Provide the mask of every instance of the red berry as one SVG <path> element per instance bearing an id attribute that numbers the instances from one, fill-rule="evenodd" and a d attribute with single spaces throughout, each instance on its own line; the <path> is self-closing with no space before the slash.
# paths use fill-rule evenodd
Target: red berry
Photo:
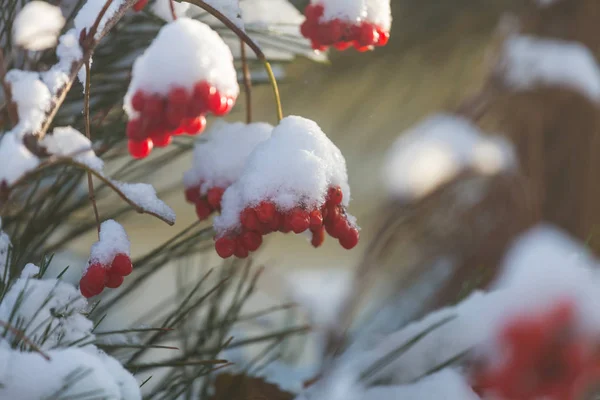
<path id="1" fill-rule="evenodd" d="M 145 139 L 145 136 L 143 130 L 142 131 L 143 125 L 141 119 L 137 118 L 137 119 L 130 120 L 127 124 L 126 131 L 126 136 L 130 139 L 137 140 L 141 140 Z"/>
<path id="2" fill-rule="evenodd" d="M 350 42 L 343 41 L 335 43 L 333 45 L 337 50 L 342 51 L 346 50 L 352 46 L 352 43 Z"/>
<path id="3" fill-rule="evenodd" d="M 137 12 L 141 11 L 147 4 L 148 2 L 148 0 L 139 0 L 133 5 L 133 9 Z"/>
<path id="4" fill-rule="evenodd" d="M 318 33 L 319 34 L 318 39 L 319 37 L 321 43 L 327 45 L 331 45 L 339 41 L 343 34 L 343 26 L 340 20 L 335 19 L 325 24 L 320 26 Z"/>
<path id="5" fill-rule="evenodd" d="M 379 34 L 378 40 L 376 44 L 378 46 L 384 46 L 388 43 L 390 35 L 390 33 L 380 28 L 380 29 L 377 30 L 378 36 Z"/>
<path id="6" fill-rule="evenodd" d="M 89 267 L 80 281 L 81 291 L 83 295 L 90 294 L 90 296 L 85 297 L 91 297 L 100 294 L 104 288 L 107 276 L 107 271 L 102 264 L 98 263 L 93 263 Z"/>
<path id="7" fill-rule="evenodd" d="M 206 125 L 206 119 L 202 114 L 196 118 L 184 120 L 182 125 L 184 132 L 190 135 L 196 135 L 202 133 Z"/>
<path id="8" fill-rule="evenodd" d="M 266 235 L 277 230 L 279 227 L 278 225 L 277 228 L 273 229 L 272 227 L 272 223 L 269 224 L 259 223 L 259 226 L 257 230 L 261 235 Z"/>
<path id="9" fill-rule="evenodd" d="M 215 93 L 210 95 L 208 101 L 208 105 L 210 110 L 213 114 L 217 116 L 221 116 L 225 114 L 227 110 L 227 102 L 228 98 L 226 96 L 222 96 L 217 90 Z"/>
<path id="10" fill-rule="evenodd" d="M 238 237 L 236 241 L 235 242 L 235 246 L 234 255 L 238 258 L 244 258 L 248 257 L 249 253 L 248 249 L 244 243 L 242 237 Z"/>
<path id="11" fill-rule="evenodd" d="M 274 232 L 278 230 L 281 224 L 282 218 L 283 218 L 281 214 L 276 210 L 275 211 L 269 223 L 268 221 L 269 231 Z M 260 214 L 259 216 L 259 221 L 260 219 Z"/>
<path id="12" fill-rule="evenodd" d="M 290 213 L 290 218 L 289 223 L 294 233 L 298 234 L 304 232 L 309 228 L 310 224 L 310 220 L 309 215 L 307 211 L 298 207 L 293 209 Z"/>
<path id="13" fill-rule="evenodd" d="M 188 203 L 190 203 L 195 204 L 200 198 L 199 186 L 194 186 L 185 189 L 185 198 Z"/>
<path id="14" fill-rule="evenodd" d="M 162 121 L 165 108 L 165 103 L 163 98 L 159 95 L 155 95 L 147 96 L 142 113 L 145 118 L 156 123 Z"/>
<path id="15" fill-rule="evenodd" d="M 256 209 L 256 213 L 259 221 L 263 223 L 267 223 L 271 222 L 277 213 L 276 206 L 272 202 L 264 201 L 258 205 Z"/>
<path id="16" fill-rule="evenodd" d="M 340 213 L 339 206 L 329 206 L 323 211 L 324 219 L 327 223 L 332 223 L 339 219 L 340 217 Z"/>
<path id="17" fill-rule="evenodd" d="M 345 218 L 341 217 L 332 223 L 332 230 L 334 231 L 335 235 L 335 237 L 339 239 L 345 235 L 347 231 L 348 231 L 352 228 L 351 227 Z"/>
<path id="18" fill-rule="evenodd" d="M 85 298 L 89 298 L 94 296 L 95 295 L 92 291 L 88 290 L 87 287 L 84 282 L 83 277 L 82 280 L 80 282 L 80 291 L 81 293 Z"/>
<path id="19" fill-rule="evenodd" d="M 312 236 L 311 243 L 315 248 L 319 247 L 323 244 L 325 237 L 325 229 L 326 228 L 322 227 L 321 228 L 316 230 L 312 232 Z"/>
<path id="20" fill-rule="evenodd" d="M 373 25 L 367 23 L 363 23 L 360 27 L 360 32 L 357 42 L 362 46 L 369 46 L 373 45 L 377 43 L 379 39 L 378 34 L 376 30 Z"/>
<path id="21" fill-rule="evenodd" d="M 185 88 L 179 87 L 175 87 L 169 91 L 168 98 L 169 103 L 173 104 L 182 105 L 187 105 L 190 99 L 187 92 Z"/>
<path id="22" fill-rule="evenodd" d="M 337 205 L 341 204 L 343 199 L 343 195 L 342 191 L 340 187 L 330 187 L 328 191 L 327 198 L 328 203 L 335 205 Z"/>
<path id="23" fill-rule="evenodd" d="M 241 238 L 244 245 L 249 251 L 255 251 L 259 248 L 262 243 L 262 238 L 261 234 L 254 232 L 247 231 L 242 234 Z"/>
<path id="24" fill-rule="evenodd" d="M 332 237 L 334 238 L 338 238 L 337 232 L 336 231 L 334 227 L 334 223 L 329 222 L 324 225 L 327 233 Z"/>
<path id="25" fill-rule="evenodd" d="M 319 51 L 326 51 L 327 49 L 327 47 L 318 42 L 314 40 L 311 40 L 311 46 L 314 50 Z"/>
<path id="26" fill-rule="evenodd" d="M 195 100 L 200 100 L 204 102 L 204 104 L 208 104 L 209 97 L 216 92 L 216 88 L 212 87 L 207 81 L 203 81 L 195 84 L 193 92 L 193 96 Z"/>
<path id="27" fill-rule="evenodd" d="M 159 135 L 152 136 L 152 140 L 153 144 L 154 145 L 158 147 L 166 147 L 172 142 L 172 138 L 170 134 L 165 132 Z"/>
<path id="28" fill-rule="evenodd" d="M 226 258 L 231 257 L 234 253 L 236 245 L 236 241 L 233 238 L 224 236 L 216 240 L 215 244 L 215 248 L 218 255 L 222 258 Z"/>
<path id="29" fill-rule="evenodd" d="M 314 210 L 312 211 L 311 211 L 309 216 L 310 220 L 310 230 L 314 232 L 314 231 L 318 230 L 322 227 L 323 223 L 323 218 L 321 212 L 318 210 Z"/>
<path id="30" fill-rule="evenodd" d="M 240 222 L 244 228 L 250 231 L 255 231 L 259 230 L 260 225 L 259 220 L 255 211 L 253 208 L 245 208 L 240 215 Z"/>
<path id="31" fill-rule="evenodd" d="M 314 28 L 314 25 L 307 19 L 301 24 L 300 29 L 301 35 L 309 39 L 312 35 L 312 32 Z"/>
<path id="32" fill-rule="evenodd" d="M 140 90 L 138 90 L 133 96 L 131 100 L 131 104 L 133 109 L 136 111 L 141 112 L 144 108 L 145 98 L 145 94 Z"/>
<path id="33" fill-rule="evenodd" d="M 209 189 L 207 193 L 207 198 L 208 202 L 213 209 L 219 210 L 221 205 L 221 201 L 223 194 L 225 190 L 222 188 L 218 187 L 214 187 L 210 189 Z"/>
<path id="34" fill-rule="evenodd" d="M 187 106 L 173 103 L 169 103 L 166 108 L 165 115 L 166 120 L 168 124 L 169 128 L 174 129 L 178 128 L 183 120 L 187 117 Z"/>
<path id="35" fill-rule="evenodd" d="M 141 159 L 147 157 L 151 152 L 153 147 L 153 143 L 151 139 L 147 138 L 146 140 L 140 141 L 128 140 L 128 149 L 132 157 L 137 159 Z"/>
<path id="36" fill-rule="evenodd" d="M 195 207 L 197 216 L 198 216 L 199 220 L 203 220 L 208 218 L 211 214 L 212 210 L 206 199 L 200 198 L 196 203 Z"/>
<path id="37" fill-rule="evenodd" d="M 308 20 L 315 22 L 323 15 L 324 11 L 324 9 L 322 5 L 318 4 L 309 4 L 305 9 L 305 15 Z"/>
<path id="38" fill-rule="evenodd" d="M 359 233 L 357 229 L 351 226 L 350 229 L 346 229 L 339 237 L 339 242 L 344 248 L 348 250 L 354 248 L 358 244 L 359 238 Z"/>
<path id="39" fill-rule="evenodd" d="M 280 223 L 280 232 L 284 233 L 288 233 L 292 231 L 293 229 L 291 223 L 291 210 L 289 213 L 283 214 Z"/>
<path id="40" fill-rule="evenodd" d="M 133 268 L 131 260 L 129 256 L 122 253 L 118 253 L 115 257 L 112 262 L 110 270 L 110 274 L 116 274 L 122 276 L 126 276 L 132 273 Z"/>
<path id="41" fill-rule="evenodd" d="M 111 288 L 116 288 L 120 287 L 124 280 L 124 277 L 120 275 L 114 274 L 109 274 L 106 283 L 106 287 Z"/>

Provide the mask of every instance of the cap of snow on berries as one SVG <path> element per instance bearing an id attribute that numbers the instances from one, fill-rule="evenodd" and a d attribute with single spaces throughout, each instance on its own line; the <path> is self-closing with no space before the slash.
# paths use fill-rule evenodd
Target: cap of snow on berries
<path id="1" fill-rule="evenodd" d="M 239 88 L 231 51 L 218 34 L 205 24 L 188 18 L 179 18 L 162 28 L 152 43 L 134 63 L 131 82 L 124 99 L 124 108 L 129 118 L 127 129 L 130 153 L 137 158 L 142 158 L 148 155 L 154 146 L 164 147 L 169 144 L 173 135 L 201 133 L 206 125 L 205 115 L 209 113 L 219 116 L 224 115 L 231 110 L 239 92 Z"/>
<path id="2" fill-rule="evenodd" d="M 123 278 L 131 273 L 133 268 L 130 257 L 130 243 L 127 235 L 123 227 L 113 220 L 107 220 L 101 224 L 100 237 L 99 241 L 92 245 L 88 264 L 82 276 L 80 283 L 80 289 L 82 294 L 87 298 L 100 294 L 105 287 L 116 288 L 122 284 Z"/>
<path id="3" fill-rule="evenodd" d="M 233 255 L 243 258 L 260 246 L 262 236 L 275 231 L 300 233 L 310 230 L 313 236 L 313 244 L 316 248 L 323 242 L 325 230 L 332 236 L 339 239 L 343 247 L 352 248 L 358 241 L 358 229 L 352 216 L 346 213 L 350 197 L 345 160 L 340 151 L 327 137 L 315 122 L 299 117 L 291 116 L 285 118 L 274 129 L 269 139 L 257 145 L 249 157 L 240 178 L 226 190 L 221 201 L 221 215 L 214 218 L 214 225 L 217 235 L 216 249 L 220 256 L 225 257 Z"/>
<path id="4" fill-rule="evenodd" d="M 185 172 L 183 180 L 186 191 L 186 198 L 188 202 L 195 204 L 198 217 L 202 220 L 208 217 L 214 210 L 220 210 L 221 198 L 225 189 L 238 179 L 242 173 L 247 159 L 258 143 L 262 142 L 269 138 L 273 129 L 272 125 L 261 122 L 246 124 L 240 122 L 232 123 L 227 123 L 223 121 L 217 121 L 208 133 L 202 140 L 198 140 L 194 148 L 192 168 Z"/>
<path id="5" fill-rule="evenodd" d="M 374 46 L 383 46 L 387 44 L 391 25 L 391 17 L 390 0 L 318 0 L 310 3 L 305 10 L 306 19 L 301 28 L 301 34 L 311 40 L 313 49 L 322 51 L 333 45 L 337 50 L 345 50 L 353 46 L 360 51 L 372 50 Z"/>

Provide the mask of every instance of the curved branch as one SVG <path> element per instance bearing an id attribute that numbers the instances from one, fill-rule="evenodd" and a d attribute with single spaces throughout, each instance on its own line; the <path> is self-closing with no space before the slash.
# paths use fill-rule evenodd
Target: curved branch
<path id="1" fill-rule="evenodd" d="M 250 47 L 264 66 L 268 75 L 270 83 L 272 87 L 275 99 L 278 123 L 283 118 L 283 114 L 280 96 L 278 86 L 270 64 L 265 55 L 260 48 L 242 29 L 237 26 L 228 18 L 217 9 L 201 0 L 175 0 L 181 2 L 186 2 L 197 6 L 203 9 L 216 18 L 239 37 L 240 39 Z"/>

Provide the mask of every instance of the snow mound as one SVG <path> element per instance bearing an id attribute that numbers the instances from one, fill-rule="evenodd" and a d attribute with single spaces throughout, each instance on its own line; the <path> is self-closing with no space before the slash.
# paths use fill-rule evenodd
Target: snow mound
<path id="1" fill-rule="evenodd" d="M 580 43 L 538 38 L 530 36 L 517 36 L 507 40 L 500 66 L 501 73 L 506 84 L 517 90 L 528 90 L 540 85 L 559 86 L 579 92 L 595 102 L 600 102 L 600 70 L 594 56 L 589 49 Z"/>
<path id="2" fill-rule="evenodd" d="M 465 118 L 441 114 L 426 119 L 399 136 L 386 157 L 383 173 L 389 192 L 400 199 L 415 200 L 424 197 L 441 185 L 451 180 L 466 169 L 473 169 L 483 174 L 490 175 L 515 166 L 515 158 L 511 145 L 502 137 L 485 136 L 480 130 Z"/>
<path id="3" fill-rule="evenodd" d="M 10 85 L 11 89 L 12 99 L 17 106 L 19 120 L 18 125 L 12 130 L 20 134 L 35 132 L 40 129 L 44 121 L 51 104 L 51 94 L 47 86 L 40 80 L 40 76 L 37 72 L 33 72 L 17 70 L 11 70 L 6 75 L 6 80 Z"/>
<path id="4" fill-rule="evenodd" d="M 130 242 L 125 230 L 120 224 L 113 220 L 106 220 L 101 225 L 99 241 L 92 245 L 89 259 L 88 266 L 96 262 L 101 263 L 104 267 L 109 267 L 117 254 L 124 254 L 128 256 L 130 255 Z"/>
<path id="5" fill-rule="evenodd" d="M 61 30 L 65 23 L 65 19 L 63 16 L 60 8 L 42 1 L 35 0 L 26 4 L 16 16 L 13 23 L 13 43 L 28 50 L 36 51 L 43 50 L 54 47 L 57 43 L 57 38 Z"/>
<path id="6" fill-rule="evenodd" d="M 350 198 L 350 189 L 348 184 L 345 159 L 339 150 L 322 131 L 314 121 L 295 116 L 290 116 L 283 119 L 273 130 L 270 139 L 258 144 L 249 157 L 243 172 L 239 179 L 225 191 L 221 202 L 222 214 L 214 218 L 214 226 L 218 234 L 237 228 L 240 224 L 239 215 L 244 208 L 256 206 L 262 201 L 272 201 L 280 211 L 285 212 L 300 204 L 312 210 L 324 204 L 328 188 L 332 186 L 339 186 L 343 194 L 342 206 L 347 206 Z"/>
<path id="7" fill-rule="evenodd" d="M 190 3 L 181 3 L 170 0 L 156 0 L 151 8 L 152 13 L 153 13 L 160 18 L 168 22 L 173 22 L 173 17 L 171 9 L 171 2 L 174 9 L 175 15 L 179 18 L 184 17 L 187 11 L 190 7 Z"/>
<path id="8" fill-rule="evenodd" d="M 106 3 L 106 0 L 87 0 L 75 17 L 74 20 L 74 27 L 78 36 L 81 31 L 86 30 L 87 33 L 92 26 L 93 26 L 100 12 Z M 97 31 L 95 35 L 96 39 L 100 38 L 102 32 L 106 24 L 126 2 L 125 0 L 113 0 L 105 12 L 98 25 Z"/>
<path id="9" fill-rule="evenodd" d="M 79 61 L 83 56 L 83 51 L 79 45 L 78 35 L 76 29 L 74 28 L 68 31 L 59 38 L 59 44 L 56 50 L 56 55 L 59 61 L 47 71 L 41 74 L 44 82 L 48 87 L 52 95 L 56 95 L 61 88 L 68 82 L 70 73 L 73 63 Z M 80 72 L 80 79 L 83 83 L 84 74 L 81 69 Z"/>
<path id="10" fill-rule="evenodd" d="M 6 133 L 0 140 L 0 158 L 6 167 L 0 168 L 0 185 L 4 182 L 10 186 L 26 173 L 31 170 L 35 169 L 39 163 L 39 159 L 28 150 L 23 144 L 20 138 L 15 133 Z"/>
<path id="11" fill-rule="evenodd" d="M 116 181 L 111 181 L 127 198 L 141 208 L 144 212 L 148 212 L 159 216 L 170 223 L 174 223 L 176 216 L 174 211 L 165 203 L 157 197 L 156 191 L 152 185 L 143 183 L 127 183 Z"/>
<path id="12" fill-rule="evenodd" d="M 185 172 L 183 181 L 186 188 L 200 185 L 200 194 L 205 195 L 210 188 L 217 187 L 226 188 L 238 179 L 243 172 L 247 159 L 256 146 L 270 137 L 273 127 L 266 123 L 256 123 L 246 124 L 239 122 L 230 124 L 219 120 L 215 122 L 212 128 L 202 139 L 198 140 L 194 148 L 192 168 Z"/>
<path id="13" fill-rule="evenodd" d="M 45 146 L 49 154 L 60 156 L 71 157 L 76 161 L 86 165 L 90 168 L 95 170 L 101 172 L 103 168 L 103 161 L 97 157 L 92 148 L 92 144 L 90 140 L 77 130 L 69 126 L 70 127 L 58 127 L 53 130 L 52 134 L 45 135 L 40 145 Z"/>
<path id="14" fill-rule="evenodd" d="M 322 17 L 322 21 L 330 21 L 336 19 L 357 23 L 366 22 L 372 23 L 386 30 L 390 29 L 392 20 L 390 4 L 390 0 L 313 0 L 312 4 L 320 4 L 324 7 L 324 12 Z"/>
<path id="15" fill-rule="evenodd" d="M 216 88 L 223 95 L 231 97 L 237 97 L 239 89 L 231 51 L 218 34 L 207 25 L 195 20 L 187 18 L 178 18 L 177 20 L 164 26 L 152 43 L 141 56 L 137 58 L 133 66 L 131 82 L 124 100 L 124 108 L 131 120 L 139 115 L 133 108 L 131 103 L 133 95 L 139 90 L 148 93 L 155 93 L 166 97 L 172 87 L 192 88 L 195 83 L 205 81 Z"/>

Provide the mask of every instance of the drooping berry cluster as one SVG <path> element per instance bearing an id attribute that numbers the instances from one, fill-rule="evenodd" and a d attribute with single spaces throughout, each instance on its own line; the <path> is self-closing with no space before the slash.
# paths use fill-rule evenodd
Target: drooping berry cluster
<path id="1" fill-rule="evenodd" d="M 131 260 L 128 255 L 119 252 L 108 266 L 96 260 L 90 264 L 80 281 L 80 291 L 84 297 L 89 298 L 98 295 L 103 291 L 105 287 L 112 288 L 118 288 L 123 282 L 125 276 L 131 274 L 133 268 Z"/>
<path id="2" fill-rule="evenodd" d="M 159 94 L 148 94 L 141 90 L 136 91 L 131 100 L 131 105 L 134 110 L 139 113 L 139 117 L 130 120 L 127 125 L 127 136 L 129 140 L 129 150 L 131 155 L 136 158 L 143 158 L 149 155 L 154 145 L 158 147 L 167 147 L 171 142 L 172 136 L 184 134 L 194 135 L 202 133 L 206 125 L 205 115 L 209 112 L 217 116 L 222 116 L 228 113 L 234 105 L 235 99 L 222 94 L 207 82 L 203 81 L 195 84 L 191 93 L 185 87 L 175 87 L 169 91 L 168 96 L 164 97 Z"/>
<path id="3" fill-rule="evenodd" d="M 309 4 L 305 10 L 306 19 L 301 26 L 301 31 L 302 35 L 310 40 L 313 49 L 323 51 L 332 46 L 338 50 L 343 51 L 353 46 L 357 50 L 362 52 L 372 50 L 374 46 L 385 46 L 389 39 L 389 31 L 382 27 L 368 21 L 347 21 L 337 18 L 326 21 L 323 18 L 325 9 L 322 4 Z"/>
<path id="4" fill-rule="evenodd" d="M 239 232 L 222 236 L 215 241 L 215 248 L 219 256 L 227 258 L 233 255 L 239 258 L 246 258 L 249 253 L 257 250 L 262 243 L 262 236 L 275 232 L 287 233 L 292 232 L 298 234 L 309 231 L 312 237 L 311 244 L 315 247 L 321 246 L 324 241 L 326 232 L 332 237 L 338 239 L 340 244 L 347 249 L 352 249 L 357 245 L 359 238 L 359 230 L 348 217 L 342 204 L 343 197 L 342 190 L 338 187 L 331 187 L 328 192 L 327 200 L 320 208 L 310 209 L 299 206 L 285 212 L 280 211 L 273 202 L 263 201 L 258 206 L 244 208 L 240 215 L 241 227 Z"/>
<path id="5" fill-rule="evenodd" d="M 201 195 L 200 186 L 194 186 L 186 189 L 185 194 L 186 201 L 195 205 L 196 213 L 200 221 L 201 220 L 205 220 L 215 211 L 220 211 L 221 207 L 221 200 L 225 189 L 220 187 L 215 187 L 208 189 L 206 195 Z"/>

